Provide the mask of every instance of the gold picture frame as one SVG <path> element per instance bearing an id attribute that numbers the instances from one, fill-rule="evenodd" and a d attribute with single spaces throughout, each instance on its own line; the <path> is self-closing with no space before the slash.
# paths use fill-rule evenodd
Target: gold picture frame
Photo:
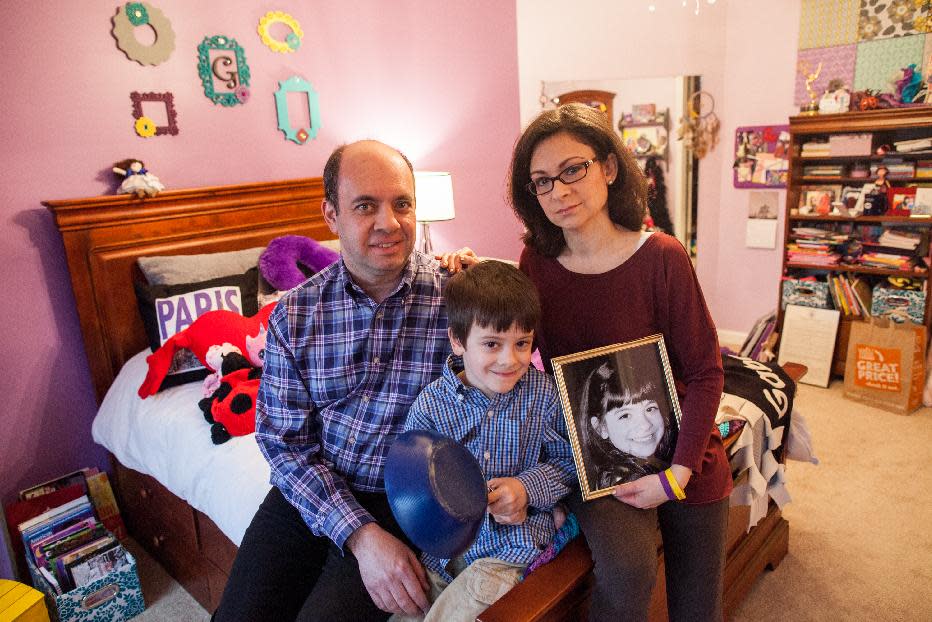
<path id="1" fill-rule="evenodd" d="M 640 339 L 554 358 L 552 362 L 578 475 L 583 500 L 587 501 L 611 494 L 615 485 L 667 469 L 671 463 L 682 416 L 669 360 L 662 335 L 658 334 Z"/>

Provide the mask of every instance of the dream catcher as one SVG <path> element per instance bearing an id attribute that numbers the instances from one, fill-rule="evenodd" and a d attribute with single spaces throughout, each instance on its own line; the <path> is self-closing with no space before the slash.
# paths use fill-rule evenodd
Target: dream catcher
<path id="1" fill-rule="evenodd" d="M 714 149 L 718 141 L 718 134 L 720 127 L 720 122 L 714 111 L 714 98 L 707 91 L 697 91 L 688 100 L 686 116 L 680 119 L 680 124 L 677 130 L 677 138 L 683 141 L 686 149 L 691 150 L 696 158 L 701 159 L 710 151 Z"/>

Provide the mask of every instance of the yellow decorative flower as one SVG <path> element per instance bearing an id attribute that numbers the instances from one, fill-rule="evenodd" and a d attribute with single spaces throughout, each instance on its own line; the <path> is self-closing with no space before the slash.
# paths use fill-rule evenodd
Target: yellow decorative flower
<path id="1" fill-rule="evenodd" d="M 913 19 L 913 28 L 917 31 L 927 33 L 932 32 L 932 18 L 929 13 L 932 12 L 932 1 L 928 0 L 913 0 L 914 9 L 920 13 Z"/>
<path id="2" fill-rule="evenodd" d="M 881 26 L 880 20 L 875 16 L 861 16 L 858 28 L 858 40 L 870 40 L 875 38 L 879 34 Z"/>
<path id="3" fill-rule="evenodd" d="M 152 119 L 141 115 L 136 121 L 134 125 L 136 133 L 140 136 L 145 138 L 154 136 L 156 132 L 156 125 Z"/>
<path id="4" fill-rule="evenodd" d="M 911 21 L 914 15 L 914 9 L 909 0 L 894 0 L 889 6 L 887 10 L 888 16 L 892 23 L 903 23 Z"/>

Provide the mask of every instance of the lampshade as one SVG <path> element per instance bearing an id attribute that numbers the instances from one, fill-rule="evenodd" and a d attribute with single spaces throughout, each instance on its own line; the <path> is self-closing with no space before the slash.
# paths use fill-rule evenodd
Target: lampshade
<path id="1" fill-rule="evenodd" d="M 455 217 L 451 174 L 446 172 L 417 171 L 415 175 L 416 185 L 416 221 L 421 222 L 432 222 L 450 220 Z"/>

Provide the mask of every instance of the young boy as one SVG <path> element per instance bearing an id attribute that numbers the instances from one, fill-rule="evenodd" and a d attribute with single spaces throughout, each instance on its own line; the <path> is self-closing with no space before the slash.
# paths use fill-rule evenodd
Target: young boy
<path id="1" fill-rule="evenodd" d="M 534 331 L 541 317 L 540 303 L 533 283 L 517 269 L 499 261 L 484 261 L 451 277 L 444 292 L 452 352 L 440 377 L 425 388 L 411 407 L 405 429 L 431 429 L 459 441 L 476 457 L 488 480 L 488 513 L 474 543 L 464 555 L 451 561 L 421 554 L 430 579 L 432 605 L 424 621 L 472 620 L 520 581 L 525 568 L 546 548 L 555 535 L 554 505 L 569 492 L 577 477 L 555 384 L 549 376 L 530 366 Z M 411 620 L 394 616 L 393 620 Z"/>

